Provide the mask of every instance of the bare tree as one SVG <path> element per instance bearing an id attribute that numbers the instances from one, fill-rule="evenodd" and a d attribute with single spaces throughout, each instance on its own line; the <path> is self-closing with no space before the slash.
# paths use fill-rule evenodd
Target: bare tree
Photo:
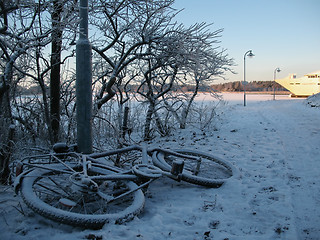
<path id="1" fill-rule="evenodd" d="M 64 50 L 70 50 L 65 46 L 74 43 L 70 41 L 67 30 L 72 30 L 74 37 L 76 34 L 76 30 L 78 22 L 77 17 L 76 11 L 77 7 L 77 0 L 67 1 L 69 0 L 52 0 L 51 6 L 49 6 L 48 10 L 51 15 L 52 33 L 51 38 L 50 75 L 50 130 L 52 133 L 52 137 L 51 142 L 56 142 L 59 140 L 60 128 L 60 118 L 61 112 L 60 108 L 61 92 L 61 65 L 64 63 L 65 59 L 73 55 L 72 53 L 67 55 L 67 57 L 62 60 L 62 52 L 64 47 Z M 63 38 L 66 39 L 63 46 Z M 65 31 L 68 34 L 64 34 Z"/>
<path id="2" fill-rule="evenodd" d="M 59 105 L 60 99 L 60 66 L 72 55 L 72 51 L 61 59 L 61 51 L 69 47 L 65 43 L 69 41 L 69 36 L 64 35 L 65 39 L 63 46 L 63 33 L 67 25 L 76 25 L 77 23 L 73 16 L 74 2 L 63 0 L 55 0 L 54 2 L 21 0 L 22 1 L 5 1 L 0 4 L 1 9 L 0 28 L 0 62 L 2 70 L 0 88 L 0 96 L 1 114 L 0 112 L 1 143 L 0 148 L 5 152 L 1 156 L 2 159 L 9 159 L 12 149 L 8 150 L 6 146 L 11 146 L 13 139 L 7 140 L 12 134 L 8 131 L 10 124 L 12 126 L 18 122 L 30 133 L 32 138 L 39 136 L 44 136 L 42 132 L 38 132 L 36 125 L 42 128 L 47 127 L 50 143 L 54 142 L 58 139 L 59 127 L 60 109 Z M 29 87 L 38 85 L 41 93 L 42 99 L 36 96 L 27 100 L 21 98 L 17 102 L 17 87 L 22 85 Z M 52 43 L 52 54 L 47 51 L 49 43 Z M 51 94 L 48 93 L 48 86 L 50 86 Z M 2 161 L 6 167 L 8 161 Z M 51 13 L 52 21 L 48 20 Z M 52 81 L 49 85 L 50 74 Z M 14 115 L 12 108 L 15 108 Z"/>
<path id="3" fill-rule="evenodd" d="M 183 60 L 180 60 L 178 65 L 180 70 L 177 79 L 177 84 L 181 92 L 183 92 L 182 88 L 187 84 L 193 85 L 194 86 L 192 94 L 184 94 L 180 105 L 177 107 L 181 109 L 181 114 L 179 117 L 177 109 L 171 107 L 171 105 L 164 99 L 168 110 L 172 112 L 180 124 L 180 128 L 184 129 L 186 126 L 186 121 L 192 105 L 201 85 L 208 85 L 219 77 L 223 77 L 223 74 L 227 71 L 232 71 L 230 66 L 233 66 L 233 59 L 229 58 L 224 49 L 220 49 L 218 38 L 219 38 L 222 31 L 222 28 L 213 32 L 208 29 L 209 25 L 205 23 L 196 24 L 184 30 L 179 31 L 175 44 L 180 44 L 175 48 L 178 49 L 177 55 Z M 177 94 L 174 98 L 178 98 Z"/>
<path id="4" fill-rule="evenodd" d="M 219 77 L 221 77 L 223 73 L 227 71 L 231 71 L 230 66 L 234 65 L 233 64 L 233 60 L 228 58 L 229 57 L 225 54 L 223 49 L 220 53 L 213 50 L 209 49 L 207 53 L 202 56 L 200 54 L 195 64 L 188 67 L 189 72 L 184 72 L 187 74 L 187 78 L 190 79 L 194 86 L 194 90 L 191 95 L 187 100 L 185 104 L 182 109 L 182 112 L 180 118 L 180 128 L 184 129 L 186 126 L 186 121 L 192 105 L 201 85 L 209 85 L 214 80 Z"/>
<path id="5" fill-rule="evenodd" d="M 145 121 L 144 130 L 144 140 L 151 140 L 151 123 L 153 119 L 155 120 L 157 129 L 159 133 L 163 136 L 167 135 L 168 132 L 159 115 L 158 112 L 160 101 L 171 89 L 173 85 L 177 73 L 177 69 L 175 65 L 170 66 L 166 66 L 159 62 L 158 62 L 153 65 L 149 64 L 147 69 L 144 73 L 144 81 L 142 81 L 137 91 L 143 98 L 147 100 L 148 104 L 148 108 Z"/>
<path id="6" fill-rule="evenodd" d="M 105 71 L 99 76 L 101 87 L 97 95 L 96 105 L 99 108 L 116 94 L 113 87 L 119 79 L 119 75 L 123 71 L 134 61 L 148 54 L 147 49 L 148 44 L 156 41 L 160 41 L 163 35 L 164 30 L 170 22 L 167 19 L 169 15 L 164 13 L 169 10 L 174 0 L 152 1 L 147 0 L 135 1 L 112 1 L 101 0 L 97 1 L 93 1 L 94 7 L 94 13 L 91 19 L 91 23 L 98 31 L 96 40 L 93 40 L 93 49 L 105 62 Z"/>
<path id="7" fill-rule="evenodd" d="M 165 127 L 169 118 L 173 115 L 182 129 L 186 127 L 186 120 L 198 91 L 200 86 L 213 81 L 216 77 L 220 76 L 226 71 L 230 70 L 233 61 L 223 51 L 218 52 L 217 47 L 218 42 L 216 39 L 223 30 L 218 30 L 214 32 L 208 31 L 208 25 L 204 23 L 200 24 L 196 24 L 188 28 L 183 27 L 182 25 L 174 26 L 169 29 L 165 29 L 165 33 L 162 38 L 162 41 L 151 43 L 149 49 L 150 54 L 144 57 L 145 62 L 141 71 L 144 71 L 144 81 L 142 81 L 138 89 L 138 93 L 148 101 L 149 105 L 146 117 L 144 132 L 144 140 L 150 139 L 151 121 L 154 119 L 158 130 L 161 135 L 167 135 L 169 126 Z M 182 87 L 189 83 L 194 86 L 194 90 L 192 94 L 183 94 Z M 161 119 L 159 113 L 164 111 L 164 105 L 168 112 L 164 114 L 164 119 Z"/>
<path id="8" fill-rule="evenodd" d="M 93 41 L 93 48 L 98 56 L 99 72 L 96 72 L 98 79 L 96 86 L 100 85 L 96 98 L 96 105 L 98 109 L 117 93 L 121 99 L 123 90 L 119 88 L 129 83 L 126 72 L 134 67 L 142 72 L 134 78 L 135 83 L 139 83 L 138 92 L 149 104 L 144 129 L 144 138 L 148 140 L 151 127 L 151 120 L 155 119 L 156 126 L 161 135 L 165 135 L 167 131 L 158 113 L 157 106 L 161 106 L 161 101 L 166 102 L 173 85 L 180 86 L 186 83 L 186 79 L 196 85 L 192 96 L 183 101 L 181 115 L 173 108 L 167 105 L 168 109 L 178 120 L 181 128 L 185 128 L 186 120 L 191 107 L 200 85 L 209 82 L 229 69 L 233 61 L 219 48 L 217 39 L 222 31 L 221 29 L 214 32 L 209 31 L 209 25 L 203 23 L 194 25 L 188 28 L 178 24 L 173 20 L 178 11 L 171 8 L 173 1 L 116 1 L 108 2 L 101 0 L 94 3 L 92 23 L 98 31 Z M 187 78 L 176 78 L 176 74 L 188 76 Z"/>
<path id="9" fill-rule="evenodd" d="M 48 44 L 48 36 L 51 31 L 49 30 L 36 35 L 33 26 L 38 15 L 38 7 L 34 4 L 19 2 L 7 1 L 0 4 L 1 9 L 0 34 L 0 58 L 2 70 L 0 88 L 0 103 L 1 107 L 0 118 L 0 177 L 2 182 L 6 181 L 9 173 L 8 166 L 12 154 L 14 125 L 11 103 L 12 95 L 12 90 L 21 77 L 15 70 L 19 68 L 16 64 L 17 61 L 31 49 L 36 46 Z"/>

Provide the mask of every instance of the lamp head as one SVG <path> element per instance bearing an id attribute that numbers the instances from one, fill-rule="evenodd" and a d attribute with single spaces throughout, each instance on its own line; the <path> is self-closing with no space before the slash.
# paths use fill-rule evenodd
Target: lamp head
<path id="1" fill-rule="evenodd" d="M 281 71 L 280 68 L 277 68 L 276 71 L 279 72 Z"/>
<path id="2" fill-rule="evenodd" d="M 252 52 L 252 50 L 250 50 L 247 56 L 251 58 L 255 56 Z"/>

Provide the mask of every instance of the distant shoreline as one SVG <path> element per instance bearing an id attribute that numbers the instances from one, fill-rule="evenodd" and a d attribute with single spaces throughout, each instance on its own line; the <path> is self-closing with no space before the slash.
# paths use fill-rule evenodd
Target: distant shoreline
<path id="1" fill-rule="evenodd" d="M 273 90 L 272 92 L 270 91 L 246 91 L 246 94 L 261 95 L 272 95 L 274 94 Z M 289 95 L 292 94 L 288 91 L 275 91 L 275 96 L 276 95 Z M 243 94 L 243 91 L 223 91 L 221 92 L 219 93 L 228 93 Z"/>

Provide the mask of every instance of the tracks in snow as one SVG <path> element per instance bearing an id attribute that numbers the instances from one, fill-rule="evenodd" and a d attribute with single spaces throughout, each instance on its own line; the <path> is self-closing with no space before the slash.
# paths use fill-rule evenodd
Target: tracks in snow
<path id="1" fill-rule="evenodd" d="M 298 239 L 317 239 L 320 235 L 320 229 L 319 225 L 320 219 L 320 209 L 314 206 L 319 206 L 320 202 L 320 188 L 319 184 L 320 174 L 320 159 L 319 155 L 320 151 L 320 110 L 307 108 L 301 102 L 289 101 L 280 101 L 264 105 L 264 109 L 260 108 L 259 113 L 267 122 L 273 126 L 275 134 L 280 137 L 280 143 L 283 147 L 284 160 L 288 170 L 287 171 L 288 184 L 290 188 L 292 200 L 292 205 L 295 218 L 295 222 L 297 229 Z"/>

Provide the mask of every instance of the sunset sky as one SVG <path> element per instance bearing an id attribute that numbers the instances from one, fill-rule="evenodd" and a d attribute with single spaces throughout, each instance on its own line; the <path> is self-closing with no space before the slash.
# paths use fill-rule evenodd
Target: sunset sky
<path id="1" fill-rule="evenodd" d="M 264 81 L 273 80 L 273 73 L 278 66 L 282 71 L 277 74 L 277 78 L 283 78 L 292 73 L 296 73 L 298 78 L 308 73 L 320 70 L 320 0 L 176 0 L 174 7 L 178 9 L 184 9 L 176 18 L 177 21 L 183 23 L 187 26 L 197 22 L 201 22 L 214 23 L 211 26 L 212 31 L 222 28 L 224 29 L 220 42 L 221 47 L 226 49 L 230 57 L 234 58 L 236 65 L 234 69 L 238 74 L 226 74 L 226 81 L 230 81 L 243 80 L 243 59 L 246 51 L 252 50 L 255 55 L 252 59 L 246 58 L 246 81 L 262 80 Z"/>

